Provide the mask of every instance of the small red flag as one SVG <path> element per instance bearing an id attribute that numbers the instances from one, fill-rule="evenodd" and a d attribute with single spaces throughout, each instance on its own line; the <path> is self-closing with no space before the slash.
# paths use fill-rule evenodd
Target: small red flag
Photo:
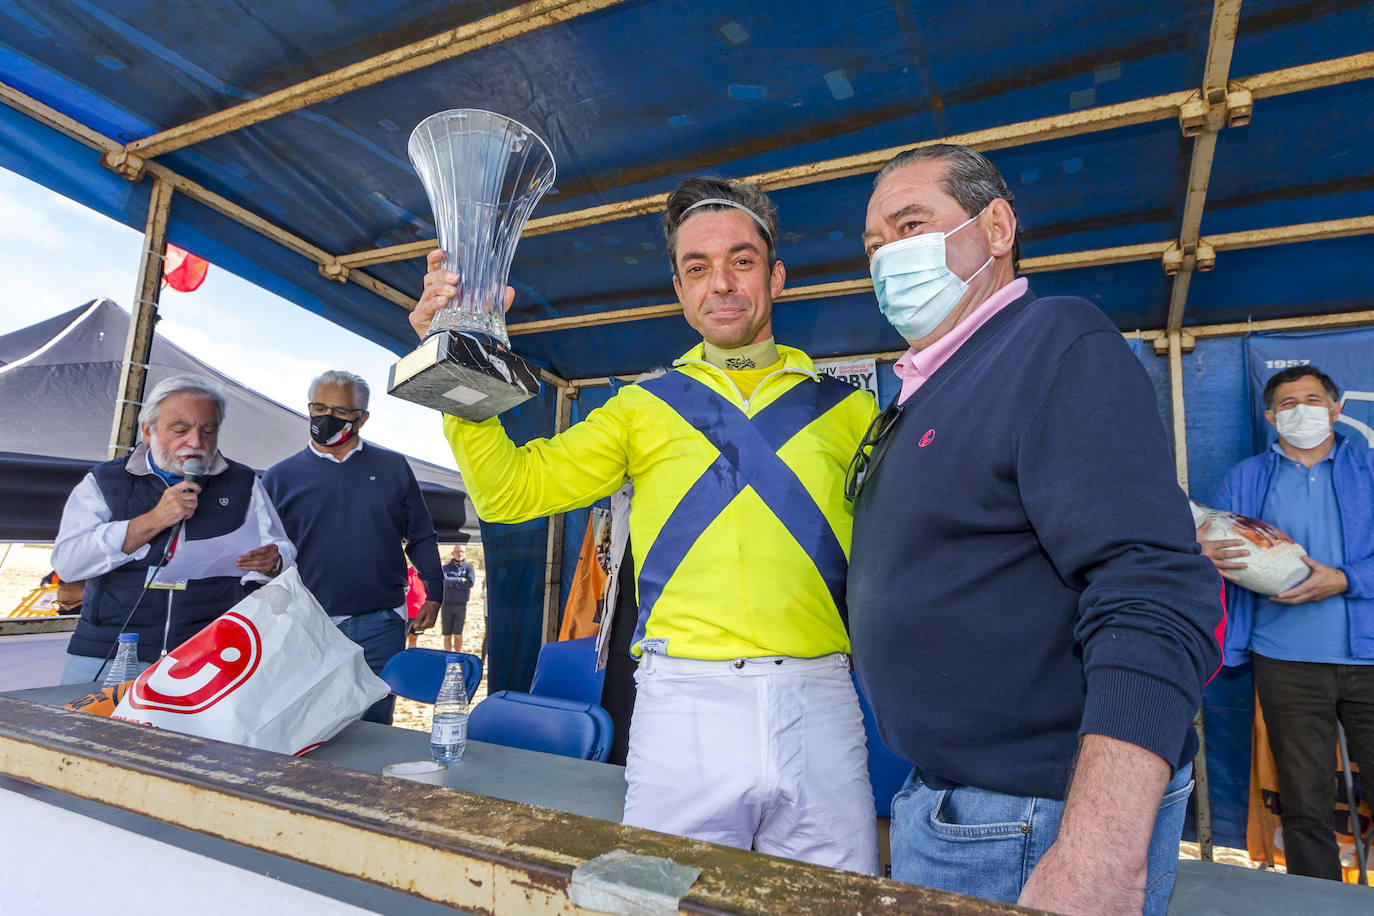
<path id="1" fill-rule="evenodd" d="M 166 247 L 164 266 L 164 283 L 179 292 L 192 292 L 202 284 L 208 271 L 208 261 L 169 243 Z"/>

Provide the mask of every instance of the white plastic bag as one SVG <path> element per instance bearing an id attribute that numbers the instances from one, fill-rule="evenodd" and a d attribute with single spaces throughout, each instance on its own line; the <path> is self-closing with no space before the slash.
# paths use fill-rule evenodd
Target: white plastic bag
<path id="1" fill-rule="evenodd" d="M 141 674 L 113 712 L 113 717 L 185 733 L 295 755 L 308 753 L 358 717 L 391 690 L 366 666 L 362 649 L 339 631 L 292 568 L 281 573 Z"/>
<path id="2" fill-rule="evenodd" d="M 1192 503 L 1195 528 L 1210 518 L 1212 523 L 1204 536 L 1209 540 L 1223 540 L 1238 539 L 1246 542 L 1243 548 L 1249 550 L 1249 556 L 1234 557 L 1234 561 L 1246 563 L 1245 569 L 1227 571 L 1231 578 L 1240 586 L 1263 595 L 1274 595 L 1293 587 L 1306 579 L 1312 570 L 1301 560 L 1306 554 L 1305 549 L 1284 532 L 1261 520 Z"/>

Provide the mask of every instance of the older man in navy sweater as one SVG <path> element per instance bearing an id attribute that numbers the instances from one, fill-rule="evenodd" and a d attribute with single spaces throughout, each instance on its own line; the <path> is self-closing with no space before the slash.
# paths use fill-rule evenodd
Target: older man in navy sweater
<path id="1" fill-rule="evenodd" d="M 1063 913 L 1163 913 L 1171 891 L 1196 742 L 1190 725 L 1207 679 L 1219 665 L 1220 580 L 1198 552 L 1186 499 L 1177 484 L 1150 382 L 1115 327 L 1087 300 L 1035 296 L 1015 273 L 1017 222 L 1004 180 L 984 157 L 963 147 L 940 145 L 901 153 L 878 175 L 864 231 L 879 307 L 912 347 L 896 364 L 903 391 L 875 422 L 847 481 L 856 509 L 848 594 L 856 667 L 886 743 L 916 766 L 892 806 L 893 875 L 902 880 Z"/>
<path id="2" fill-rule="evenodd" d="M 346 636 L 363 648 L 366 663 L 379 673 L 389 659 L 404 648 L 407 624 L 405 556 L 409 556 L 430 595 L 442 595 L 443 581 L 434 526 L 416 480 L 404 456 L 362 441 L 358 433 L 368 418 L 369 386 L 360 376 L 332 369 L 311 382 L 309 394 L 310 440 L 306 448 L 269 468 L 262 481 L 298 551 L 297 565 L 303 581 Z M 364 720 L 390 724 L 395 696 L 388 696 L 367 710 Z M 418 631 L 434 625 L 440 603 L 433 599 L 422 604 L 414 625 Z"/>

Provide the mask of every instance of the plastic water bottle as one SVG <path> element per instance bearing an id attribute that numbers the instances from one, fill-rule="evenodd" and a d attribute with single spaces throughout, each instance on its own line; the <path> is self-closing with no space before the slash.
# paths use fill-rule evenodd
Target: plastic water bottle
<path id="1" fill-rule="evenodd" d="M 435 703 L 431 736 L 431 757 L 433 761 L 451 764 L 463 756 L 466 746 L 469 705 L 464 685 L 460 656 L 450 653 L 446 658 L 446 672 Z"/>
<path id="2" fill-rule="evenodd" d="M 137 647 L 139 634 L 126 632 L 118 636 L 118 650 L 114 660 L 107 669 L 101 684 L 102 689 L 115 687 L 124 682 L 135 679 L 140 672 Z"/>

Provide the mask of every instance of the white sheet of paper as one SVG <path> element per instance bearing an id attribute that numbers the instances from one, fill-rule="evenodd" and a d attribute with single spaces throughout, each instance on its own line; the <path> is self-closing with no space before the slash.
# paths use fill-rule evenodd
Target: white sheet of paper
<path id="1" fill-rule="evenodd" d="M 262 538 L 254 519 L 250 519 L 241 527 L 225 535 L 208 539 L 184 541 L 178 545 L 173 557 L 157 578 L 157 582 L 169 582 L 179 580 L 194 580 L 222 576 L 233 576 L 240 579 L 246 573 L 235 565 L 237 558 L 263 545 Z"/>

